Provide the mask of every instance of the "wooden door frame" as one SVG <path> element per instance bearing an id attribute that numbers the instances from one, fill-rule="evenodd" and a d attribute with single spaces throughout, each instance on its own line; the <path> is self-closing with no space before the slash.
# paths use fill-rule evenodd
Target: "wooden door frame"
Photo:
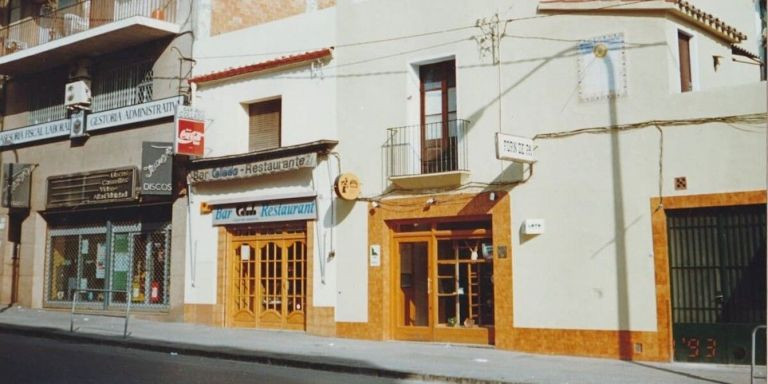
<path id="1" fill-rule="evenodd" d="M 438 313 L 437 278 L 437 249 L 438 241 L 443 240 L 470 239 L 490 239 L 493 243 L 493 231 L 484 229 L 480 231 L 471 229 L 459 230 L 436 230 L 436 224 L 442 220 L 431 222 L 429 229 L 417 232 L 392 232 L 390 249 L 393 249 L 391 281 L 392 293 L 392 316 L 390 320 L 392 334 L 395 339 L 404 340 L 431 341 L 456 341 L 474 343 L 485 343 L 478 340 L 486 340 L 490 343 L 494 337 L 496 320 L 494 307 L 494 326 L 486 327 L 478 327 L 478 329 L 446 328 L 438 327 L 437 320 Z M 402 317 L 399 280 L 400 276 L 400 255 L 399 244 L 403 242 L 422 242 L 428 243 L 428 272 L 428 329 L 421 332 L 403 333 L 403 328 L 409 328 L 397 325 Z M 460 335 L 464 332 L 468 335 Z"/>
<path id="2" fill-rule="evenodd" d="M 234 277 L 232 271 L 233 265 L 236 260 L 236 247 L 245 243 L 251 244 L 255 252 L 259 251 L 258 245 L 272 240 L 289 241 L 300 240 L 304 242 L 305 251 L 304 255 L 303 294 L 305 301 L 303 309 L 304 321 L 300 329 L 306 329 L 308 307 L 311 299 L 309 292 L 310 279 L 308 274 L 310 273 L 310 254 L 308 240 L 308 231 L 306 227 L 302 233 L 288 233 L 282 232 L 278 234 L 260 235 L 259 234 L 239 236 L 227 230 L 226 243 L 225 279 L 223 300 L 224 304 L 224 327 L 233 327 L 235 322 L 233 318 L 234 312 L 234 296 L 233 287 Z M 261 275 L 260 271 L 261 265 L 260 256 L 257 252 L 255 261 L 257 274 L 255 278 L 256 282 L 256 297 L 257 302 L 255 314 L 254 327 L 259 328 L 264 328 L 260 320 L 261 308 L 260 302 L 262 293 L 259 280 Z M 287 309 L 283 305 L 281 316 L 282 320 L 280 329 L 295 329 L 289 326 Z M 283 255 L 281 260 L 282 268 L 282 282 L 287 283 L 287 256 Z M 281 297 L 287 297 L 286 289 L 281 287 Z"/>
<path id="3" fill-rule="evenodd" d="M 456 58 L 449 59 L 422 65 L 419 68 L 420 118 L 420 125 L 421 161 L 420 168 L 423 170 L 424 159 L 427 158 L 427 147 L 425 113 L 425 90 L 422 71 L 426 66 L 439 66 L 441 72 L 444 76 L 440 86 L 441 96 L 441 136 L 440 141 L 443 152 L 448 147 L 450 141 L 448 124 L 450 112 L 449 109 L 448 95 L 449 85 L 448 74 L 453 72 L 454 87 L 456 87 Z"/>
<path id="4" fill-rule="evenodd" d="M 391 323 L 393 335 L 398 339 L 407 340 L 412 340 L 429 341 L 433 339 L 434 319 L 433 311 L 434 301 L 431 293 L 432 277 L 434 267 L 432 259 L 432 254 L 434 246 L 434 239 L 421 233 L 417 235 L 408 234 L 408 236 L 394 237 L 392 240 L 392 246 L 395 251 L 393 259 L 392 288 L 393 306 L 392 311 L 393 317 Z M 399 325 L 399 322 L 403 315 L 402 310 L 402 304 L 400 296 L 400 283 L 399 285 L 401 267 L 400 262 L 400 250 L 399 245 L 402 243 L 427 243 L 427 326 L 409 326 Z"/>

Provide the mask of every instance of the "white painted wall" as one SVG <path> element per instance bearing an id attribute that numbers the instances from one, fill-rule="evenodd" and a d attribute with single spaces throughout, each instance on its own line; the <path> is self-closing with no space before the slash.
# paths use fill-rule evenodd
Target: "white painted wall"
<path id="1" fill-rule="evenodd" d="M 332 58 L 329 65 L 314 68 L 309 64 L 249 75 L 201 85 L 197 88 L 194 104 L 205 111 L 208 122 L 206 130 L 206 157 L 222 156 L 248 152 L 248 103 L 279 97 L 282 101 L 281 146 L 288 146 L 326 139 L 337 140 L 335 84 Z M 187 303 L 212 304 L 216 299 L 216 284 L 218 228 L 212 226 L 211 214 L 201 215 L 199 211 L 200 203 L 232 198 L 258 199 L 295 192 L 313 192 L 317 193 L 318 211 L 314 244 L 307 244 L 315 251 L 313 293 L 315 306 L 336 306 L 336 263 L 342 256 L 336 251 L 337 257 L 329 260 L 328 255 L 339 243 L 331 212 L 332 184 L 338 173 L 336 159 L 320 157 L 315 169 L 295 171 L 232 182 L 200 183 L 192 186 L 189 230 L 190 242 L 187 257 L 188 272 L 185 287 L 185 299 Z M 284 56 L 333 46 L 335 39 L 335 9 L 328 9 L 294 16 L 275 22 L 211 37 L 203 35 L 195 44 L 196 75 L 220 71 L 232 67 L 254 64 Z M 206 14 L 204 10 L 197 13 L 203 18 Z"/>
<path id="2" fill-rule="evenodd" d="M 661 119 L 686 119 L 765 112 L 765 84 L 753 83 L 759 74 L 752 66 L 730 62 L 730 48 L 691 28 L 696 35 L 698 91 L 678 94 L 676 27 L 686 25 L 675 19 L 630 16 L 536 15 L 537 1 L 486 0 L 469 2 L 446 0 L 440 2 L 399 0 L 340 0 L 337 7 L 199 41 L 194 49 L 200 59 L 196 74 L 262 61 L 272 56 L 243 56 L 335 46 L 333 59 L 324 69 L 324 76 L 312 78 L 307 68 L 259 75 L 200 88 L 196 103 L 208 109 L 212 122 L 206 136 L 209 156 L 245 152 L 246 121 L 242 103 L 282 95 L 284 146 L 322 138 L 339 138 L 340 170 L 361 176 L 363 196 L 380 197 L 389 187 L 382 161 L 387 128 L 418 123 L 418 64 L 452 56 L 457 62 L 458 116 L 472 122 L 469 134 L 471 187 L 517 180 L 519 167 L 494 158 L 494 133 L 499 131 L 524 136 Z M 649 200 L 659 194 L 659 133 L 654 127 L 619 134 L 583 135 L 560 139 L 537 140 L 535 173 L 529 182 L 511 189 L 514 314 L 515 326 L 544 328 L 656 330 L 656 308 Z M 662 194 L 675 195 L 672 178 L 687 175 L 691 194 L 765 189 L 765 127 L 758 125 L 692 125 L 664 129 Z M 327 286 L 317 286 L 319 271 L 315 270 L 316 305 L 336 305 L 336 321 L 366 321 L 369 298 L 367 293 L 368 213 L 364 202 L 338 202 L 336 209 L 335 257 L 328 263 Z M 612 33 L 623 33 L 626 49 L 627 95 L 614 100 L 583 101 L 578 97 L 578 42 Z M 238 195 L 259 196 L 293 190 L 327 191 L 328 168 L 337 169 L 333 157 L 313 170 L 314 184 L 307 184 L 308 176 L 269 177 L 242 184 L 193 191 L 193 207 L 207 199 Z M 502 20 L 512 18 L 501 45 L 501 67 L 496 66 L 478 50 L 476 20 L 497 12 Z M 193 237 L 198 239 L 197 265 L 215 263 L 215 229 L 192 209 Z M 198 269 L 196 287 L 187 286 L 188 302 L 210 302 L 215 299 L 215 267 Z M 546 219 L 546 234 L 524 239 L 518 229 L 526 218 Z M 723 53 L 724 61 L 719 71 L 713 70 L 711 55 Z M 323 207 L 319 222 L 331 224 Z"/>
<path id="3" fill-rule="evenodd" d="M 340 2 L 338 9 L 338 107 L 339 147 L 348 169 L 362 176 L 365 194 L 376 198 L 389 187 L 381 163 L 371 159 L 381 157 L 387 128 L 415 124 L 418 116 L 418 77 L 414 65 L 450 55 L 457 60 L 458 117 L 472 121 L 469 135 L 471 182 L 479 184 L 514 180 L 515 167 L 494 157 L 493 136 L 497 131 L 530 137 L 543 133 L 641 122 L 656 119 L 681 119 L 765 112 L 764 84 L 755 84 L 760 73 L 749 65 L 731 63 L 729 47 L 690 27 L 696 38 L 698 91 L 678 94 L 676 21 L 654 17 L 565 15 L 541 17 L 535 13 L 536 1 L 447 1 L 435 8 L 431 2 L 394 1 Z M 516 326 L 540 328 L 656 330 L 656 300 L 650 219 L 650 199 L 659 193 L 659 133 L 654 127 L 615 135 L 587 135 L 555 140 L 537 140 L 535 174 L 529 182 L 512 189 L 514 318 Z M 687 175 L 691 184 L 686 194 L 752 190 L 765 188 L 765 129 L 761 126 L 745 126 L 747 132 L 721 124 L 664 129 L 663 194 L 674 195 L 672 181 L 675 176 Z M 614 100 L 581 101 L 578 94 L 577 47 L 581 40 L 622 32 L 626 46 L 627 95 Z M 473 26 L 476 19 L 491 16 L 497 9 L 503 18 L 522 19 L 508 23 L 501 47 L 501 70 L 491 64 L 491 57 L 482 57 L 472 37 L 480 34 Z M 518 229 L 526 218 L 545 218 L 548 232 L 537 237 L 523 239 Z M 720 70 L 713 72 L 712 54 L 725 56 Z M 716 145 L 739 149 L 724 154 L 711 151 Z M 355 247 L 361 255 L 368 250 L 362 238 Z M 364 301 L 364 292 L 344 296 Z M 347 42 L 377 42 L 345 46 Z M 497 99 L 501 93 L 501 112 Z"/>
<path id="4" fill-rule="evenodd" d="M 199 207 L 202 202 L 212 203 L 228 199 L 246 199 L 250 201 L 264 200 L 274 196 L 295 193 L 309 192 L 317 194 L 317 202 L 318 218 L 315 225 L 314 243 L 306 245 L 315 251 L 314 266 L 313 306 L 334 306 L 336 301 L 336 269 L 337 259 L 328 259 L 328 254 L 338 242 L 339 230 L 334 228 L 330 211 L 332 192 L 332 180 L 336 177 L 335 162 L 326 160 L 319 162 L 316 168 L 235 181 L 200 183 L 193 185 L 190 218 L 191 224 L 188 231 L 190 242 L 187 257 L 188 270 L 185 287 L 186 303 L 205 304 L 214 304 L 216 300 L 218 257 L 218 227 L 212 226 L 212 214 L 201 214 Z M 331 243 L 331 232 L 335 235 L 334 244 Z"/>

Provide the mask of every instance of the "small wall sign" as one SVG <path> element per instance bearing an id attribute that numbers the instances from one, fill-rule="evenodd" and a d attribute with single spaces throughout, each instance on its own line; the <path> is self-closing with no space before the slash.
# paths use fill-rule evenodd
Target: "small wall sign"
<path id="1" fill-rule="evenodd" d="M 498 159 L 503 160 L 509 160 L 527 163 L 531 163 L 535 162 L 533 154 L 533 149 L 534 147 L 532 139 L 500 133 L 496 133 L 496 154 Z"/>
<path id="2" fill-rule="evenodd" d="M 355 200 L 359 196 L 360 192 L 360 183 L 359 178 L 355 175 L 351 173 L 341 173 L 337 178 L 334 184 L 334 189 L 338 197 L 339 197 L 345 200 Z"/>
<path id="3" fill-rule="evenodd" d="M 380 267 L 381 265 L 381 246 L 378 244 L 374 244 L 370 246 L 369 259 L 369 263 L 371 267 Z"/>

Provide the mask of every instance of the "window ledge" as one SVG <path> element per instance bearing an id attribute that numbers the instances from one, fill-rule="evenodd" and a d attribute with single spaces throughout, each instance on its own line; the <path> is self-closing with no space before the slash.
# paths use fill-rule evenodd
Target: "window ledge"
<path id="1" fill-rule="evenodd" d="M 399 176 L 394 176 L 390 177 L 390 181 L 397 187 L 401 189 L 418 189 L 439 188 L 454 187 L 466 184 L 469 180 L 470 172 L 466 170 L 458 170 L 454 171 L 422 174 Z"/>

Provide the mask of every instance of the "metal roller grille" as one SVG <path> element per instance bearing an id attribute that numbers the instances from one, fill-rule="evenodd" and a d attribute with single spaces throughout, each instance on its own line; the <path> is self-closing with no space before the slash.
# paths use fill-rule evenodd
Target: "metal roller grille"
<path id="1" fill-rule="evenodd" d="M 106 294 L 97 290 L 131 291 L 132 307 L 165 308 L 169 303 L 170 249 L 170 224 L 154 224 L 126 223 L 118 225 L 53 228 L 49 231 L 48 246 L 48 267 L 46 297 L 46 304 L 53 305 L 71 303 L 75 289 L 87 289 L 95 291 L 83 293 L 78 299 L 86 307 L 101 309 L 124 306 L 127 298 L 125 293 Z"/>

